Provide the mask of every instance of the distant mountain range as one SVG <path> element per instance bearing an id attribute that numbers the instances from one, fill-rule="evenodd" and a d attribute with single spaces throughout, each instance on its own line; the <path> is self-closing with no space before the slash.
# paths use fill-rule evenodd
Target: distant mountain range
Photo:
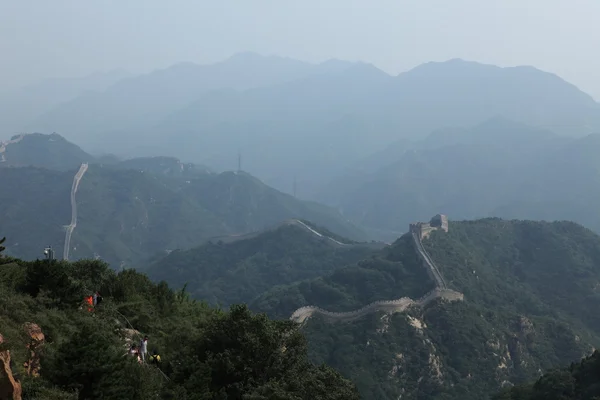
<path id="1" fill-rule="evenodd" d="M 102 91 L 119 81 L 132 76 L 129 72 L 121 70 L 115 70 L 103 73 L 95 73 L 87 76 L 75 78 L 64 78 L 46 79 L 40 82 L 13 89 L 0 90 L 0 139 L 19 132 L 25 132 L 28 125 L 42 114 L 63 103 L 90 92 L 97 92 Z M 50 129 L 48 133 L 55 130 Z"/>
<path id="2" fill-rule="evenodd" d="M 578 138 L 560 136 L 548 130 L 532 127 L 502 118 L 495 118 L 468 129 L 448 129 L 437 131 L 421 141 L 401 142 L 378 154 L 374 154 L 327 184 L 315 198 L 323 202 L 337 207 L 345 216 L 366 228 L 373 237 L 388 240 L 401 234 L 397 227 L 442 211 L 457 219 L 467 219 L 491 216 L 508 218 L 558 220 L 573 220 L 600 233 L 600 214 L 596 211 L 600 199 L 599 181 L 600 159 L 596 156 L 600 151 L 600 135 L 594 134 Z"/>
<path id="3" fill-rule="evenodd" d="M 317 203 L 302 201 L 267 186 L 256 178 L 244 172 L 214 173 L 201 166 L 182 163 L 178 159 L 166 157 L 132 159 L 121 161 L 110 158 L 108 163 L 96 159 L 57 134 L 50 135 L 35 134 L 14 138 L 13 143 L 3 146 L 4 162 L 0 163 L 0 216 L 8 254 L 29 258 L 40 257 L 44 246 L 55 245 L 57 257 L 61 255 L 64 244 L 66 227 L 71 221 L 72 208 L 71 195 L 75 173 L 82 163 L 90 163 L 75 193 L 76 215 L 76 227 L 72 236 L 70 251 L 71 258 L 100 257 L 115 266 L 135 266 L 143 260 L 165 251 L 192 247 L 216 236 L 248 233 L 266 228 L 287 219 L 298 218 L 312 221 L 346 237 L 363 240 L 367 237 L 360 229 L 345 219 L 333 209 Z"/>
<path id="4" fill-rule="evenodd" d="M 444 62 L 427 63 L 394 77 L 368 64 L 332 60 L 316 65 L 281 57 L 266 57 L 251 53 L 243 53 L 211 65 L 184 63 L 143 75 L 126 77 L 103 89 L 73 97 L 47 109 L 25 126 L 28 131 L 57 132 L 94 153 L 118 151 L 120 156 L 173 156 L 219 170 L 227 170 L 236 166 L 236 154 L 241 151 L 244 169 L 276 188 L 290 193 L 295 189 L 300 197 L 312 197 L 321 185 L 334 178 L 356 162 L 401 139 L 422 139 L 432 131 L 447 127 L 469 127 L 498 116 L 570 136 L 579 136 L 596 132 L 600 126 L 600 106 L 591 97 L 555 75 L 529 67 L 504 68 L 455 59 Z"/>

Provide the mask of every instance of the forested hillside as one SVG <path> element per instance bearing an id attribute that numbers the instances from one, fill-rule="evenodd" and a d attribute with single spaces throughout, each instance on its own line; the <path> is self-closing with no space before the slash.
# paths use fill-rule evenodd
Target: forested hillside
<path id="1" fill-rule="evenodd" d="M 31 166 L 64 171 L 78 168 L 81 163 L 93 161 L 94 157 L 84 151 L 76 145 L 68 141 L 60 135 L 55 133 L 47 135 L 46 134 L 34 133 L 35 134 L 17 135 L 4 144 L 0 142 L 0 167 L 26 167 Z"/>
<path id="2" fill-rule="evenodd" d="M 465 294 L 462 302 L 436 301 L 425 307 L 410 307 L 406 312 L 389 315 L 382 312 L 374 312 L 354 321 L 337 323 L 314 314 L 303 327 L 309 339 L 312 360 L 329 363 L 355 382 L 366 399 L 467 399 L 486 399 L 504 386 L 530 381 L 546 370 L 568 364 L 590 354 L 599 344 L 597 308 L 599 299 L 596 293 L 600 280 L 600 236 L 572 222 L 553 223 L 484 219 L 464 222 L 450 221 L 449 232 L 435 231 L 422 243 L 450 288 Z M 389 300 L 404 297 L 419 298 L 434 286 L 416 255 L 411 237 L 407 234 L 375 257 L 335 271 L 319 278 L 273 289 L 252 303 L 251 307 L 283 318 L 301 305 L 315 305 L 331 311 L 351 311 L 376 300 Z"/>
<path id="3" fill-rule="evenodd" d="M 239 237 L 224 237 L 224 241 L 217 238 L 195 248 L 172 252 L 167 256 L 150 264 L 146 272 L 151 279 L 168 281 L 170 285 L 178 288 L 186 285 L 188 292 L 194 297 L 215 304 L 226 306 L 237 303 L 249 303 L 257 297 L 273 287 L 316 277 L 333 270 L 369 257 L 385 245 L 365 243 L 340 244 L 331 240 L 326 236 L 319 236 L 300 224 L 290 221 L 273 229 Z"/>
<path id="4" fill-rule="evenodd" d="M 76 217 L 69 253 L 73 259 L 99 257 L 117 268 L 122 265 L 136 266 L 159 253 L 196 246 L 215 236 L 236 235 L 258 231 L 277 224 L 286 219 L 297 218 L 310 220 L 350 239 L 365 240 L 365 233 L 332 208 L 317 203 L 303 201 L 269 187 L 255 177 L 243 172 L 214 173 L 204 167 L 169 157 L 153 157 L 105 163 L 91 159 L 89 166 L 82 177 L 75 193 L 71 193 L 75 174 L 82 162 L 87 160 L 79 148 L 57 135 L 25 135 L 21 141 L 6 145 L 4 155 L 15 162 L 13 168 L 0 168 L 1 205 L 0 220 L 8 238 L 7 254 L 29 259 L 37 258 L 44 247 L 51 245 L 61 252 L 65 242 L 66 226 Z"/>
<path id="5" fill-rule="evenodd" d="M 236 306 L 227 311 L 214 309 L 201 302 L 191 301 L 187 292 L 173 292 L 164 282 L 157 284 L 151 282 L 143 275 L 131 270 L 116 273 L 99 261 L 57 262 L 38 261 L 30 262 L 0 257 L 0 344 L 0 398 L 12 398 L 21 391 L 23 399 L 67 400 L 76 399 L 146 399 L 154 398 L 183 400 L 219 398 L 284 399 L 359 399 L 354 386 L 329 367 L 312 365 L 307 358 L 305 339 L 292 322 L 270 320 L 263 315 L 251 313 L 245 306 Z M 148 352 L 156 351 L 162 357 L 159 364 L 138 364 L 135 357 L 127 355 L 130 343 L 139 341 L 144 336 L 148 336 Z M 104 301 L 89 310 L 82 300 L 96 290 L 100 291 Z"/>
<path id="6" fill-rule="evenodd" d="M 545 374 L 532 384 L 521 385 L 508 389 L 493 397 L 493 400 L 594 400 L 600 398 L 600 378 L 598 372 L 600 368 L 600 353 L 596 350 L 591 356 L 584 359 L 578 363 L 571 363 L 570 367 L 555 370 Z"/>

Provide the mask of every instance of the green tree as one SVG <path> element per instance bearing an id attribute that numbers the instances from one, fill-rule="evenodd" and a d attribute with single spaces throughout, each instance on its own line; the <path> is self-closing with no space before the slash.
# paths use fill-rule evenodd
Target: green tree
<path id="1" fill-rule="evenodd" d="M 131 357 L 126 357 L 126 350 L 123 344 L 105 324 L 88 316 L 78 318 L 80 329 L 73 337 L 63 343 L 54 351 L 42 358 L 42 375 L 53 384 L 67 390 L 76 390 L 79 400 L 90 399 L 146 399 L 155 397 L 160 389 L 161 378 L 157 376 L 156 372 L 137 365 Z"/>
<path id="2" fill-rule="evenodd" d="M 272 321 L 263 314 L 252 314 L 245 305 L 234 305 L 228 313 L 216 313 L 212 320 L 204 327 L 202 334 L 195 337 L 180 338 L 177 342 L 189 344 L 177 357 L 178 363 L 173 366 L 172 382 L 184 387 L 186 391 L 186 399 L 227 399 L 232 398 L 267 399 L 358 399 L 358 394 L 354 386 L 334 371 L 326 367 L 316 367 L 308 361 L 306 343 L 296 324 L 289 321 Z"/>

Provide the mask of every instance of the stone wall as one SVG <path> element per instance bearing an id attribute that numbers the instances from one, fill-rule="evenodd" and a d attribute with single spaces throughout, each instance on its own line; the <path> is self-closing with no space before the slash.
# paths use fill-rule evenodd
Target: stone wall
<path id="1" fill-rule="evenodd" d="M 331 320 L 346 321 L 355 319 L 376 311 L 401 312 L 414 305 L 419 306 L 424 306 L 435 299 L 440 298 L 450 301 L 464 300 L 464 294 L 448 289 L 441 273 L 422 245 L 422 239 L 427 237 L 431 231 L 438 229 L 448 232 L 448 221 L 446 216 L 441 213 L 432 218 L 431 223 L 422 223 L 418 222 L 409 225 L 409 229 L 417 252 L 429 276 L 436 283 L 436 288 L 416 301 L 406 297 L 393 300 L 377 301 L 369 304 L 359 309 L 347 312 L 331 312 L 315 306 L 305 306 L 298 309 L 291 315 L 290 320 L 301 323 L 316 313 L 321 315 Z"/>

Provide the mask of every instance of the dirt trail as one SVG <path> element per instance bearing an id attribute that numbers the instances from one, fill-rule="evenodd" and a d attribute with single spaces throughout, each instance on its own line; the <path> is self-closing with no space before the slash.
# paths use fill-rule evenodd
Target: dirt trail
<path id="1" fill-rule="evenodd" d="M 63 260 L 68 260 L 70 248 L 70 243 L 72 234 L 76 226 L 77 222 L 77 214 L 76 193 L 80 182 L 88 168 L 88 163 L 83 163 L 74 177 L 70 196 L 72 213 L 71 221 L 70 225 L 67 226 L 64 246 L 63 255 Z"/>

